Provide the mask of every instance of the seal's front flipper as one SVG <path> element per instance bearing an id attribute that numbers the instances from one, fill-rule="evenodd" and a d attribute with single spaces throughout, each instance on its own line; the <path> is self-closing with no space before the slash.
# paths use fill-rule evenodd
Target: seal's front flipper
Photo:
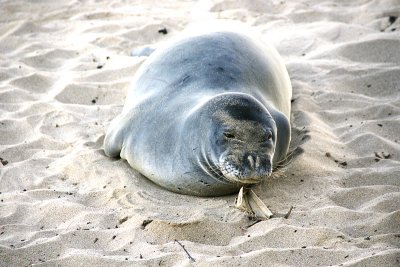
<path id="1" fill-rule="evenodd" d="M 155 47 L 149 46 L 142 46 L 144 47 L 139 47 L 135 49 L 131 52 L 131 56 L 138 57 L 143 57 L 141 56 L 147 57 L 151 55 L 155 50 Z"/>
<path id="2" fill-rule="evenodd" d="M 124 131 L 122 131 L 121 126 L 120 118 L 118 116 L 111 124 L 109 127 L 105 137 L 104 144 L 104 150 L 106 155 L 110 157 L 120 157 L 120 154 L 123 146 L 124 140 Z"/>

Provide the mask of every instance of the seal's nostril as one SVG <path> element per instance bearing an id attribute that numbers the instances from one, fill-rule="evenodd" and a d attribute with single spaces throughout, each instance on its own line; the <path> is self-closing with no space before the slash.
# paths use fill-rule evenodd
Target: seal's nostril
<path id="1" fill-rule="evenodd" d="M 254 160 L 252 155 L 250 155 L 247 157 L 250 167 L 251 170 L 254 170 L 255 164 Z"/>
<path id="2" fill-rule="evenodd" d="M 258 169 L 260 166 L 261 160 L 259 156 L 257 156 L 256 159 L 255 167 Z"/>

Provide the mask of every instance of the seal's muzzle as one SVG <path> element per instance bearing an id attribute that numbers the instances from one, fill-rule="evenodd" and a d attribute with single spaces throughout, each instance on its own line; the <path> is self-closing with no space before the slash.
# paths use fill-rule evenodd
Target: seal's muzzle
<path id="1" fill-rule="evenodd" d="M 219 167 L 222 174 L 230 181 L 234 183 L 247 184 L 255 184 L 260 182 L 264 179 L 271 175 L 272 170 L 272 166 L 271 159 L 265 155 L 258 155 L 254 153 L 245 153 L 240 156 L 236 156 L 232 154 L 227 155 L 226 153 L 223 153 L 219 160 Z"/>

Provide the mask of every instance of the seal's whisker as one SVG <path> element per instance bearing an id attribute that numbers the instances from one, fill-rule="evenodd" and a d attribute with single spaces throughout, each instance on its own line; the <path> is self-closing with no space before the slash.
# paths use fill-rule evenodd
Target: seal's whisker
<path id="1" fill-rule="evenodd" d="M 205 163 L 209 170 L 213 172 L 212 173 L 216 175 L 221 178 L 225 178 L 218 167 L 214 167 L 210 164 L 208 160 L 204 160 L 206 161 L 200 161 L 201 163 Z"/>
<path id="2" fill-rule="evenodd" d="M 207 153 L 203 152 L 203 160 L 199 160 L 199 163 L 203 163 L 200 165 L 202 166 L 206 169 L 204 170 L 209 173 L 211 177 L 214 177 L 222 181 L 229 183 L 231 183 L 231 181 L 230 181 L 222 174 L 220 169 L 219 166 L 212 166 L 214 165 L 210 163 L 209 156 L 208 157 Z"/>
<path id="3" fill-rule="evenodd" d="M 274 167 L 273 171 L 275 172 L 280 169 L 284 168 L 289 165 L 292 161 L 293 160 L 294 150 L 293 151 L 289 151 L 287 155 L 286 154 L 285 158 L 278 162 L 276 166 Z"/>
<path id="4" fill-rule="evenodd" d="M 291 163 L 292 159 L 288 159 L 287 161 L 284 161 L 276 166 L 275 170 L 281 169 L 286 167 Z"/>
<path id="5" fill-rule="evenodd" d="M 282 177 L 286 176 L 285 175 L 285 169 L 279 168 L 281 169 L 278 169 L 272 172 L 272 174 L 270 176 L 271 179 L 276 179 Z"/>

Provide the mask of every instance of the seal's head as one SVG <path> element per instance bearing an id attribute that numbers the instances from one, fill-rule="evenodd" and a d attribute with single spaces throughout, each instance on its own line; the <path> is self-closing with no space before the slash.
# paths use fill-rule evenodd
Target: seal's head
<path id="1" fill-rule="evenodd" d="M 258 183 L 271 174 L 272 170 L 272 162 L 275 149 L 277 132 L 275 122 L 266 108 L 257 100 L 254 97 L 244 94 L 235 93 L 221 94 L 208 102 L 208 118 L 209 127 L 205 137 L 208 144 L 208 149 L 203 151 L 202 156 L 205 160 L 201 161 L 208 166 L 201 166 L 205 169 L 209 170 L 213 176 L 226 182 L 232 183 L 240 186 L 250 184 Z"/>

